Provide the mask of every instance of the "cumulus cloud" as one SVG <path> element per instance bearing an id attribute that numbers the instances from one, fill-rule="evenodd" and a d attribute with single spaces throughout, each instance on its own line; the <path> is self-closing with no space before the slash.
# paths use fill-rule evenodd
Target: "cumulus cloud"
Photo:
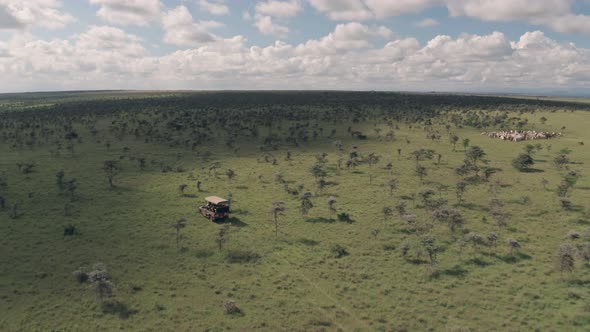
<path id="1" fill-rule="evenodd" d="M 513 41 L 499 31 L 484 35 L 465 34 L 455 37 L 440 35 L 423 44 L 414 38 L 398 38 L 387 28 L 354 23 L 339 25 L 327 36 L 299 44 L 292 44 L 279 41 L 264 47 L 248 45 L 243 35 L 227 38 L 216 37 L 214 42 L 197 43 L 194 47 L 176 51 L 162 56 L 150 56 L 143 46 L 141 38 L 114 27 L 94 26 L 70 39 L 40 40 L 29 34 L 18 34 L 5 43 L 0 43 L 0 74 L 4 79 L 0 81 L 0 91 L 14 90 L 22 86 L 54 89 L 67 88 L 152 88 L 299 89 L 320 89 L 447 90 L 493 90 L 510 87 L 545 88 L 590 88 L 590 50 L 551 39 L 539 31 L 528 32 Z M 199 22 L 176 16 L 176 20 L 190 27 Z"/>
<path id="2" fill-rule="evenodd" d="M 419 21 L 415 23 L 416 28 L 417 27 L 424 28 L 431 27 L 439 25 L 439 23 L 437 20 L 430 18 L 426 18 L 424 19 Z"/>
<path id="3" fill-rule="evenodd" d="M 278 17 L 292 17 L 297 15 L 303 8 L 300 2 L 296 0 L 288 1 L 267 0 L 267 1 L 257 3 L 255 10 L 257 14 Z"/>
<path id="4" fill-rule="evenodd" d="M 205 0 L 199 0 L 198 4 L 201 9 L 213 15 L 217 15 L 219 16 L 224 15 L 228 15 L 230 12 L 229 7 L 226 5 L 224 0 L 211 1 Z"/>
<path id="5" fill-rule="evenodd" d="M 58 0 L 30 0 L 26 1 L 18 0 L 0 0 L 0 29 L 21 29 L 30 26 L 37 26 L 50 29 L 62 28 L 67 25 L 76 21 L 72 15 L 61 12 L 62 2 Z"/>
<path id="6" fill-rule="evenodd" d="M 162 23 L 165 31 L 164 41 L 167 43 L 182 46 L 193 46 L 201 44 L 215 42 L 221 38 L 210 32 L 209 29 L 221 27 L 223 24 L 216 21 L 201 21 L 195 22 L 189 10 L 184 6 L 179 6 L 165 13 L 162 19 Z"/>
<path id="7" fill-rule="evenodd" d="M 302 3 L 298 0 L 280 1 L 274 0 L 267 0 L 262 2 L 258 2 L 255 7 L 254 25 L 262 34 L 275 36 L 281 38 L 286 38 L 290 30 L 284 23 L 286 19 L 296 16 L 299 12 L 303 10 Z M 250 14 L 247 11 L 244 15 L 245 18 L 251 18 Z M 283 21 L 283 24 L 275 22 L 277 19 Z"/>
<path id="8" fill-rule="evenodd" d="M 151 22 L 158 20 L 160 16 L 162 6 L 159 0 L 128 0 L 124 1 L 116 0 L 90 0 L 90 4 L 99 5 L 100 7 L 96 15 L 105 21 L 113 24 L 126 25 L 146 26 Z"/>
<path id="9" fill-rule="evenodd" d="M 443 0 L 307 0 L 314 9 L 325 14 L 332 20 L 352 20 L 356 21 L 386 18 L 411 13 L 420 13 L 427 9 L 435 7 L 446 7 L 450 16 L 455 17 L 464 16 L 485 21 L 508 22 L 512 21 L 525 22 L 530 24 L 548 27 L 556 31 L 564 33 L 577 33 L 590 34 L 590 16 L 576 13 L 572 9 L 577 0 Z"/>
<path id="10" fill-rule="evenodd" d="M 590 34 L 590 16 L 584 15 L 577 15 L 572 12 L 572 6 L 575 0 L 522 0 L 518 1 L 508 0 L 447 0 L 447 6 L 451 16 L 466 16 L 479 19 L 486 21 L 521 21 L 536 25 L 546 26 L 556 31 L 566 33 L 583 33 Z"/>
<path id="11" fill-rule="evenodd" d="M 374 15 L 362 0 L 308 0 L 312 7 L 328 16 L 331 20 L 346 20 L 359 21 L 374 18 Z"/>
<path id="12" fill-rule="evenodd" d="M 285 26 L 278 24 L 274 23 L 272 18 L 269 16 L 256 16 L 254 24 L 261 33 L 267 35 L 273 35 L 280 38 L 285 38 L 289 32 L 289 28 Z"/>
<path id="13" fill-rule="evenodd" d="M 4 5 L 0 3 L 0 29 L 20 29 L 25 27 L 25 25 L 16 18 L 13 14 L 9 12 L 8 8 Z"/>

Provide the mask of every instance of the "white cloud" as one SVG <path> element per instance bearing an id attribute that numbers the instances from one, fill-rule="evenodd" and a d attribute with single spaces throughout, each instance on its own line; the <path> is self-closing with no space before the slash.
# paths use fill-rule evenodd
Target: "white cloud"
<path id="1" fill-rule="evenodd" d="M 331 20 L 351 20 L 355 21 L 381 19 L 411 13 L 420 13 L 427 9 L 439 6 L 447 8 L 450 16 L 455 17 L 464 16 L 485 21 L 504 22 L 514 21 L 548 27 L 558 32 L 590 34 L 590 15 L 576 14 L 573 10 L 573 5 L 577 0 L 394 0 L 307 0 L 316 10 L 327 15 Z"/>
<path id="2" fill-rule="evenodd" d="M 372 46 L 372 41 L 378 39 L 388 38 L 393 35 L 392 31 L 383 26 L 377 27 L 371 27 L 355 22 L 337 25 L 334 31 L 319 40 L 309 40 L 304 44 L 298 45 L 297 50 L 300 54 L 332 54 L 344 52 L 351 50 L 367 48 Z"/>
<path id="3" fill-rule="evenodd" d="M 374 18 L 373 14 L 361 0 L 308 0 L 311 5 L 317 10 L 327 15 L 331 20 L 349 20 L 356 21 Z"/>
<path id="4" fill-rule="evenodd" d="M 29 26 L 37 26 L 50 29 L 62 28 L 71 23 L 77 21 L 72 15 L 61 12 L 62 2 L 58 0 L 29 0 L 25 1 L 19 0 L 0 0 L 0 28 L 9 28 L 14 29 L 23 28 Z"/>
<path id="5" fill-rule="evenodd" d="M 535 25 L 546 26 L 558 32 L 567 33 L 579 33 L 590 34 L 590 16 L 584 15 L 577 15 L 572 12 L 572 6 L 575 0 L 521 0 L 517 1 L 509 0 L 447 0 L 449 12 L 451 16 L 466 16 L 479 19 L 486 21 L 520 21 Z"/>
<path id="6" fill-rule="evenodd" d="M 114 27 L 91 27 L 85 32 L 70 39 L 40 40 L 29 34 L 18 34 L 0 46 L 0 90 L 31 89 L 135 88 L 254 89 L 319 89 L 450 90 L 491 90 L 526 87 L 531 89 L 590 88 L 590 50 L 554 40 L 539 31 L 527 32 L 517 40 L 509 40 L 507 36 L 499 32 L 483 35 L 466 34 L 455 37 L 440 35 L 422 45 L 414 38 L 396 39 L 392 32 L 383 27 L 349 23 L 339 25 L 329 34 L 321 38 L 296 45 L 278 41 L 266 47 L 248 46 L 243 35 L 226 39 L 217 36 L 214 42 L 195 43 L 196 47 L 176 51 L 163 56 L 150 56 L 143 46 L 141 38 Z M 213 26 L 217 23 L 195 22 L 185 14 L 173 17 L 182 26 Z"/>
<path id="7" fill-rule="evenodd" d="M 301 4 L 298 0 L 284 1 L 270 0 L 265 1 L 257 3 L 255 10 L 257 14 L 275 17 L 292 17 L 297 15 L 303 8 Z"/>
<path id="8" fill-rule="evenodd" d="M 209 29 L 221 27 L 223 24 L 216 21 L 202 21 L 194 22 L 193 17 L 189 11 L 185 6 L 179 6 L 165 13 L 162 19 L 162 23 L 165 31 L 164 41 L 167 43 L 182 46 L 192 46 L 214 42 L 221 38 L 208 31 Z"/>
<path id="9" fill-rule="evenodd" d="M 205 0 L 199 0 L 198 4 L 199 4 L 200 9 L 206 11 L 211 14 L 220 16 L 223 15 L 228 15 L 230 12 L 229 8 L 226 4 L 225 6 L 224 0 L 211 1 Z"/>
<path id="10" fill-rule="evenodd" d="M 417 13 L 440 3 L 440 0 L 397 0 L 393 1 L 385 0 L 364 0 L 366 5 L 374 14 L 375 18 L 383 18 L 410 13 Z"/>
<path id="11" fill-rule="evenodd" d="M 10 12 L 6 6 L 0 3 L 0 29 L 20 29 L 25 27 L 25 25 L 21 22 Z"/>
<path id="12" fill-rule="evenodd" d="M 103 20 L 112 24 L 127 25 L 146 26 L 151 22 L 157 21 L 160 18 L 162 5 L 159 0 L 127 0 L 123 1 L 117 0 L 90 0 L 90 4 L 99 5 L 100 7 L 96 15 Z"/>
<path id="13" fill-rule="evenodd" d="M 275 36 L 279 38 L 286 38 L 290 31 L 288 27 L 285 24 L 287 19 L 296 16 L 303 8 L 299 0 L 280 1 L 274 0 L 268 0 L 256 3 L 254 18 L 254 25 L 262 34 Z M 244 17 L 246 19 L 251 19 L 249 12 L 245 12 Z M 281 23 L 277 23 L 276 20 L 281 20 Z"/>
<path id="14" fill-rule="evenodd" d="M 439 25 L 439 23 L 437 20 L 430 18 L 426 18 L 424 19 L 419 21 L 415 23 L 416 28 L 417 27 L 424 28 L 431 27 Z"/>
<path id="15" fill-rule="evenodd" d="M 267 35 L 273 35 L 280 38 L 284 38 L 288 35 L 289 31 L 288 27 L 284 26 L 274 23 L 270 16 L 265 16 L 257 15 L 255 19 L 255 23 L 254 24 L 261 33 Z"/>

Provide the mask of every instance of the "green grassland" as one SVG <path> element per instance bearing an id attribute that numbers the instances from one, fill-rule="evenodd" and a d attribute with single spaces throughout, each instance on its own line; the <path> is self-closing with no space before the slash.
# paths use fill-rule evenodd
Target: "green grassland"
<path id="1" fill-rule="evenodd" d="M 316 92 L 309 104 L 277 105 L 269 123 L 261 120 L 256 137 L 238 136 L 228 143 L 228 132 L 210 123 L 199 131 L 211 134 L 192 148 L 166 138 L 189 135 L 191 128 L 176 131 L 161 124 L 158 141 L 121 133 L 121 122 L 127 121 L 132 129 L 144 126 L 132 118 L 170 120 L 176 112 L 188 112 L 198 120 L 203 106 L 192 99 L 155 117 L 159 97 L 143 95 L 146 103 L 131 111 L 115 109 L 118 98 L 103 107 L 109 112 L 86 111 L 84 105 L 58 99 L 32 110 L 8 109 L 0 118 L 0 174 L 7 183 L 0 191 L 7 203 L 0 216 L 0 331 L 86 331 L 99 330 L 186 331 L 257 330 L 280 331 L 338 330 L 349 331 L 529 331 L 582 331 L 590 329 L 590 266 L 577 256 L 574 272 L 561 272 L 556 261 L 561 243 L 577 245 L 590 241 L 590 181 L 587 175 L 590 150 L 579 142 L 590 142 L 590 114 L 581 106 L 527 104 L 514 108 L 497 97 L 493 108 L 477 97 L 451 96 L 463 105 L 440 104 L 446 112 L 409 122 L 422 97 L 427 105 L 438 105 L 427 96 L 417 97 L 407 116 L 386 121 L 384 106 L 364 102 L 357 108 L 319 102 L 324 97 Z M 510 163 L 530 142 L 507 142 L 480 135 L 482 129 L 452 122 L 453 115 L 465 116 L 483 113 L 514 116 L 513 124 L 526 119 L 523 128 L 564 132 L 561 138 L 531 142 L 543 148 L 534 154 L 534 172 L 518 172 Z M 499 170 L 487 180 L 470 182 L 462 204 L 458 204 L 454 186 L 462 178 L 454 172 L 466 157 L 461 141 L 453 151 L 448 131 L 484 149 L 489 165 Z M 233 198 L 229 238 L 219 251 L 216 236 L 225 223 L 214 223 L 200 216 L 197 208 L 209 194 Z M 465 227 L 455 232 L 433 218 L 418 197 L 413 202 L 410 197 L 429 188 L 465 216 Z M 71 273 L 82 266 L 89 269 L 99 261 L 106 265 L 115 287 L 113 296 L 100 302 L 90 284 L 77 282 Z M 555 191 L 566 171 L 552 164 L 559 150 L 571 148 L 569 169 L 582 174 L 568 198 L 573 205 L 564 211 Z M 249 97 L 227 106 L 227 98 L 243 98 L 222 94 L 207 116 L 228 115 L 218 110 L 232 108 L 233 121 L 240 121 L 241 104 L 245 115 L 253 115 Z M 294 124 L 306 125 L 310 137 L 295 144 L 283 141 L 270 149 L 262 143 L 271 132 L 283 138 Z M 19 133 L 28 132 L 27 121 L 52 129 L 33 145 L 13 146 Z M 417 215 L 417 225 L 434 225 L 426 232 L 405 223 L 395 210 L 385 219 L 382 210 L 405 200 L 407 212 Z M 422 183 L 415 174 L 416 162 L 410 153 L 421 148 L 434 150 L 443 157 L 419 162 L 429 171 Z M 355 168 L 337 167 L 339 159 L 346 160 L 354 144 L 361 159 L 373 152 L 381 158 L 374 167 L 362 161 Z M 460 245 L 468 232 L 499 234 L 497 245 Z M 72 126 L 81 138 L 72 152 L 56 148 L 56 140 L 64 144 L 63 125 Z M 503 201 L 508 225 L 498 227 L 488 211 L 492 199 Z M 102 167 L 104 160 L 117 160 L 123 169 L 110 189 Z M 59 169 L 78 184 L 74 200 L 55 184 Z M 311 170 L 323 152 L 326 187 L 319 190 Z M 430 264 L 421 242 L 426 237 L 434 238 L 439 248 L 436 264 Z M 327 114 L 327 109 L 341 109 L 340 116 L 292 119 L 275 114 Z M 310 190 L 314 206 L 305 217 L 300 211 L 300 195 Z M 270 210 L 275 201 L 283 201 L 286 209 L 279 217 L 278 237 Z M 181 230 L 181 249 L 177 249 L 173 221 L 186 217 L 188 226 Z M 341 221 L 328 209 L 327 198 L 336 198 L 335 209 L 350 214 L 351 221 Z M 239 315 L 226 315 L 222 303 L 233 299 L 243 312 Z M 268 98 L 270 104 L 260 108 L 268 111 L 277 98 L 291 98 L 291 94 L 272 96 L 254 94 L 256 98 Z M 34 172 L 23 174 L 16 164 L 35 161 Z M 336 259 L 331 248 L 337 244 L 347 249 L 348 255 Z M 64 237 L 63 226 L 73 224 L 80 234 Z M 506 243 L 510 238 L 519 241 L 521 248 L 512 254 Z M 48 99 L 33 100 L 10 95 L 11 100 L 23 98 L 25 104 L 46 104 Z M 360 140 L 348 134 L 349 127 L 368 136 Z M 441 140 L 427 139 L 427 130 L 440 132 Z M 12 204 L 19 203 L 18 218 L 10 218 Z M 284 190 L 302 184 L 304 189 L 293 195 Z M 406 258 L 400 252 L 403 242 L 411 245 Z M 391 196 L 388 182 L 394 177 L 398 184 Z M 59 110 L 79 107 L 81 116 Z M 392 141 L 384 137 L 390 126 L 396 134 Z M 567 239 L 571 230 L 581 233 L 581 239 Z M 225 170 L 232 169 L 237 175 L 230 182 Z M 145 170 L 139 169 L 138 158 L 146 158 Z M 179 184 L 189 185 L 182 195 L 178 190 Z M 343 152 L 334 145 L 334 140 L 342 141 Z M 203 192 L 196 189 L 195 182 L 202 181 Z M 102 103 L 92 97 L 83 103 Z M 209 169 L 217 161 L 219 169 Z"/>

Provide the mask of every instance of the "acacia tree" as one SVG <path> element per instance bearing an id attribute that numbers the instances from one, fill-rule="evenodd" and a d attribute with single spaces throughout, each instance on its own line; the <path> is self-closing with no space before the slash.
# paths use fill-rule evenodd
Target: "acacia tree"
<path id="1" fill-rule="evenodd" d="M 467 149 L 468 146 L 469 148 L 470 140 L 469 138 L 465 138 L 464 140 L 463 138 L 462 144 L 465 150 Z"/>
<path id="2" fill-rule="evenodd" d="M 216 239 L 215 240 L 218 245 L 218 251 L 222 251 L 224 243 L 228 242 L 229 233 L 230 227 L 229 229 L 229 224 L 225 224 L 224 226 L 220 227 L 217 233 Z"/>
<path id="3" fill-rule="evenodd" d="M 305 192 L 302 196 L 300 200 L 301 200 L 301 205 L 300 209 L 303 216 L 307 216 L 309 212 L 314 205 L 313 204 L 311 200 L 312 195 L 311 192 Z"/>
<path id="4" fill-rule="evenodd" d="M 389 188 L 390 192 L 390 196 L 394 196 L 393 195 L 394 192 L 396 188 L 397 190 L 397 186 L 398 182 L 397 179 L 390 179 L 387 184 Z"/>
<path id="5" fill-rule="evenodd" d="M 273 217 L 273 223 L 275 227 L 275 236 L 278 237 L 279 221 L 278 217 L 283 214 L 283 213 L 286 209 L 284 206 L 284 202 L 280 201 L 274 201 L 271 209 L 271 213 Z"/>
<path id="6" fill-rule="evenodd" d="M 579 246 L 578 255 L 579 257 L 585 261 L 586 261 L 586 264 L 590 265 L 590 242 L 585 242 L 587 243 L 584 243 Z"/>
<path id="7" fill-rule="evenodd" d="M 482 149 L 478 146 L 472 146 L 466 150 L 465 154 L 467 158 L 471 163 L 472 164 L 477 167 L 477 163 L 482 160 L 486 155 L 486 154 L 483 149 Z"/>
<path id="8" fill-rule="evenodd" d="M 227 175 L 225 176 L 227 176 L 230 183 L 231 184 L 233 179 L 236 175 L 235 171 L 231 169 L 228 169 L 225 174 Z"/>
<path id="9" fill-rule="evenodd" d="M 188 186 L 187 184 L 180 184 L 178 188 L 178 192 L 183 196 L 185 195 L 185 192 L 184 192 Z"/>
<path id="10" fill-rule="evenodd" d="M 458 200 L 458 204 L 461 205 L 463 202 L 463 197 L 465 193 L 467 190 L 467 183 L 463 181 L 459 181 L 456 185 L 456 195 Z"/>
<path id="11" fill-rule="evenodd" d="M 490 232 L 489 234 L 488 232 L 487 239 L 489 244 L 494 247 L 496 246 L 498 238 L 498 236 L 496 232 Z"/>
<path id="12" fill-rule="evenodd" d="M 393 209 L 391 207 L 387 206 L 383 207 L 382 211 L 384 218 L 384 223 L 386 222 L 388 218 L 390 218 L 393 214 Z"/>
<path id="13" fill-rule="evenodd" d="M 430 267 L 432 272 L 437 262 L 437 254 L 439 250 L 439 248 L 436 243 L 436 240 L 432 237 L 429 236 L 422 239 L 422 245 L 428 254 Z"/>
<path id="14" fill-rule="evenodd" d="M 181 235 L 180 233 L 181 229 L 186 227 L 186 219 L 182 218 L 182 219 L 177 220 L 170 226 L 176 230 L 176 245 L 177 249 L 179 249 L 180 239 L 181 239 Z"/>
<path id="15" fill-rule="evenodd" d="M 75 178 L 70 180 L 65 183 L 65 188 L 68 193 L 69 193 L 70 197 L 70 199 L 72 202 L 76 200 L 77 181 Z"/>
<path id="16" fill-rule="evenodd" d="M 515 251 L 518 251 L 521 247 L 518 241 L 514 239 L 508 239 L 507 242 L 510 251 L 510 255 L 514 255 Z"/>
<path id="17" fill-rule="evenodd" d="M 512 160 L 512 166 L 516 169 L 522 172 L 529 170 L 530 168 L 534 163 L 534 161 L 531 155 L 527 153 L 520 153 L 516 158 Z"/>
<path id="18" fill-rule="evenodd" d="M 10 214 L 10 218 L 13 219 L 15 219 L 19 217 L 19 210 L 18 212 L 19 205 L 18 203 L 14 203 L 12 206 Z"/>
<path id="19" fill-rule="evenodd" d="M 401 217 L 406 214 L 406 205 L 405 201 L 399 201 L 395 208 L 399 215 Z"/>
<path id="20" fill-rule="evenodd" d="M 113 293 L 114 285 L 111 281 L 105 265 L 101 263 L 94 264 L 94 270 L 88 273 L 87 277 L 89 282 L 93 285 L 97 295 L 97 299 L 101 301 L 106 297 L 110 297 Z"/>
<path id="21" fill-rule="evenodd" d="M 458 228 L 462 228 L 465 222 L 464 218 L 460 212 L 454 209 L 449 209 L 443 208 L 433 212 L 432 217 L 440 222 L 446 223 L 451 233 L 455 233 Z"/>
<path id="22" fill-rule="evenodd" d="M 459 139 L 459 137 L 457 135 L 453 134 L 451 135 L 450 136 L 450 141 L 453 146 L 453 151 L 456 151 L 456 144 L 458 143 Z"/>
<path id="23" fill-rule="evenodd" d="M 575 265 L 575 248 L 571 244 L 565 243 L 567 244 L 562 244 L 559 248 L 558 257 L 560 270 L 562 274 L 564 272 L 573 272 Z"/>
<path id="24" fill-rule="evenodd" d="M 56 173 L 56 182 L 58 186 L 58 187 L 61 191 L 64 187 L 64 182 L 65 172 L 62 170 L 61 170 Z"/>
<path id="25" fill-rule="evenodd" d="M 416 165 L 415 171 L 416 177 L 417 175 L 423 185 L 424 181 L 423 180 L 425 176 L 427 176 L 428 173 L 426 167 L 425 167 L 421 165 Z"/>
<path id="26" fill-rule="evenodd" d="M 330 196 L 327 201 L 329 212 L 330 210 L 330 214 L 332 217 L 334 213 L 336 213 L 335 203 L 337 202 L 336 198 L 334 196 Z"/>
<path id="27" fill-rule="evenodd" d="M 109 183 L 110 188 L 114 188 L 114 178 L 118 175 L 121 170 L 121 167 L 120 167 L 118 162 L 113 160 L 105 160 L 102 168 L 106 175 Z"/>

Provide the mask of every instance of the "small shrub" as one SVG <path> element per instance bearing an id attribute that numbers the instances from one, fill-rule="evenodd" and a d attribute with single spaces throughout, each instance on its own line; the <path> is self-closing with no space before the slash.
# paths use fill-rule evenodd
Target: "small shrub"
<path id="1" fill-rule="evenodd" d="M 88 273 L 87 273 L 81 268 L 77 270 L 76 270 L 72 273 L 75 279 L 80 283 L 85 283 L 89 278 Z"/>
<path id="2" fill-rule="evenodd" d="M 396 246 L 392 244 L 386 244 L 382 246 L 385 251 L 394 251 L 396 248 Z"/>
<path id="3" fill-rule="evenodd" d="M 350 222 L 351 220 L 351 218 L 349 214 L 345 212 L 342 212 L 337 215 L 338 220 L 342 222 Z"/>
<path id="4" fill-rule="evenodd" d="M 230 263 L 253 263 L 257 262 L 260 258 L 260 255 L 256 253 L 251 251 L 241 250 L 230 250 L 226 255 L 226 260 Z"/>
<path id="5" fill-rule="evenodd" d="M 579 232 L 571 230 L 571 231 L 568 232 L 567 237 L 568 238 L 572 240 L 580 239 L 581 235 Z"/>
<path id="6" fill-rule="evenodd" d="M 340 258 L 349 255 L 349 254 L 346 248 L 338 244 L 336 244 L 332 246 L 330 250 L 333 255 L 337 258 Z"/>
<path id="7" fill-rule="evenodd" d="M 572 204 L 570 200 L 566 199 L 561 199 L 560 202 L 561 208 L 564 210 L 571 210 L 572 206 Z"/>
<path id="8" fill-rule="evenodd" d="M 137 310 L 129 308 L 127 305 L 121 302 L 115 300 L 113 301 L 106 301 L 102 303 L 101 309 L 104 314 L 109 314 L 118 315 L 122 319 L 127 319 L 132 315 L 137 313 Z"/>
<path id="9" fill-rule="evenodd" d="M 411 247 L 409 242 L 407 241 L 404 241 L 400 247 L 400 250 L 402 257 L 407 257 L 407 256 L 409 252 Z"/>
<path id="10" fill-rule="evenodd" d="M 237 305 L 235 301 L 230 300 L 226 300 L 223 302 L 223 306 L 226 314 L 231 315 L 237 315 L 242 313 L 242 311 Z"/>
<path id="11" fill-rule="evenodd" d="M 64 238 L 66 236 L 73 236 L 77 234 L 78 234 L 77 230 L 75 226 L 71 224 L 67 225 L 62 228 L 64 229 L 63 234 Z"/>

